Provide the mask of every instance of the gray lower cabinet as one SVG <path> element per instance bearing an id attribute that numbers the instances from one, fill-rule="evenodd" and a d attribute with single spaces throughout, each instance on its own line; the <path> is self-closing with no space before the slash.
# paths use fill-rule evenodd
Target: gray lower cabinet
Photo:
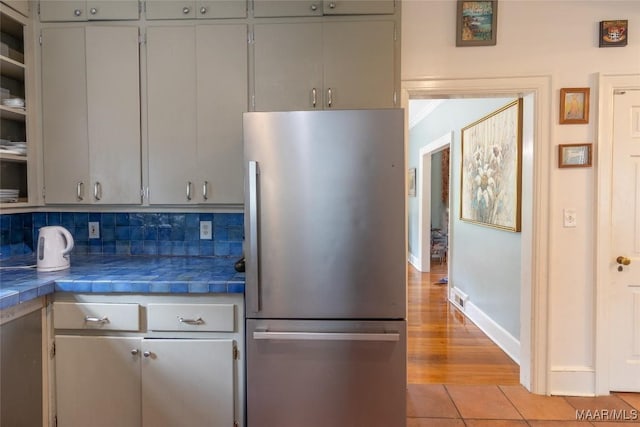
<path id="1" fill-rule="evenodd" d="M 53 310 L 55 353 L 55 392 L 57 425 L 61 427 L 174 427 L 193 426 L 226 427 L 243 424 L 243 362 L 238 359 L 243 352 L 243 321 L 242 296 L 182 297 L 147 297 L 117 298 L 93 295 L 78 297 L 66 295 L 54 303 Z"/>
<path id="2" fill-rule="evenodd" d="M 4 322 L 9 316 L 4 315 L 13 309 L 0 311 L 0 426 L 24 427 L 41 426 L 43 422 L 43 396 L 42 389 L 43 381 L 42 358 L 42 315 L 39 309 L 28 314 L 21 315 Z"/>

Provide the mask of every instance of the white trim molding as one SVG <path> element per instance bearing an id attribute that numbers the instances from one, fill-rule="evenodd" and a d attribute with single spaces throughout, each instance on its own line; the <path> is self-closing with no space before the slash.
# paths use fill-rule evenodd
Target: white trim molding
<path id="1" fill-rule="evenodd" d="M 533 177 L 531 185 L 532 205 L 528 216 L 523 215 L 523 228 L 522 243 L 523 247 L 521 299 L 520 316 L 521 320 L 520 343 L 520 382 L 529 390 L 538 394 L 547 394 L 549 374 L 548 365 L 548 307 L 549 257 L 549 226 L 551 154 L 551 133 L 552 93 L 551 76 L 443 79 L 431 78 L 402 81 L 402 106 L 407 110 L 409 99 L 415 98 L 443 98 L 509 96 L 533 97 L 534 121 L 533 130 L 534 140 L 530 151 L 526 153 L 523 161 L 530 162 Z"/>
<path id="2" fill-rule="evenodd" d="M 479 308 L 471 301 L 466 301 L 464 314 L 493 341 L 515 362 L 520 365 L 520 342 Z"/>
<path id="3" fill-rule="evenodd" d="M 609 348 L 607 341 L 609 336 L 608 315 L 607 309 L 609 296 L 609 252 L 611 243 L 611 198 L 613 146 L 614 91 L 624 89 L 640 89 L 640 74 L 599 74 L 598 114 L 598 137 L 596 163 L 595 185 L 597 189 L 597 200 L 595 204 L 596 216 L 596 259 L 595 266 L 596 288 L 595 302 L 596 306 L 595 321 L 595 374 L 594 387 L 596 395 L 604 395 L 609 394 Z"/>
<path id="4" fill-rule="evenodd" d="M 585 366 L 555 366 L 551 368 L 550 377 L 550 394 L 568 396 L 593 396 L 593 393 L 585 393 L 585 390 L 594 390 L 595 380 L 595 372 L 593 367 Z"/>

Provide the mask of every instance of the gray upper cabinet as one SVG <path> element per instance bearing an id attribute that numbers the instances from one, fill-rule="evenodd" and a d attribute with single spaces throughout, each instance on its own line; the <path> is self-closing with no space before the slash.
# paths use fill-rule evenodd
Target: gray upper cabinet
<path id="1" fill-rule="evenodd" d="M 241 204 L 243 199 L 242 132 L 242 113 L 247 111 L 247 26 L 243 24 L 196 24 L 180 26 L 154 26 L 147 29 L 147 86 L 149 193 L 149 204 Z"/>
<path id="2" fill-rule="evenodd" d="M 139 2 L 136 0 L 65 0 L 61 1 L 41 0 L 39 6 L 40 22 L 111 20 L 139 20 Z"/>
<path id="3" fill-rule="evenodd" d="M 253 9 L 255 17 L 287 17 L 310 16 L 335 15 L 364 15 L 395 14 L 395 0 L 276 0 L 254 0 L 254 4 Z"/>
<path id="4" fill-rule="evenodd" d="M 331 109 L 395 108 L 397 79 L 395 68 L 395 24 L 392 20 L 342 22 L 267 24 L 255 24 L 254 29 L 254 111 L 277 111 Z"/>
<path id="5" fill-rule="evenodd" d="M 145 6 L 146 18 L 150 20 L 183 19 L 213 19 L 236 18 L 244 18 L 247 14 L 247 5 L 246 0 L 235 0 L 185 1 L 147 0 Z"/>
<path id="6" fill-rule="evenodd" d="M 138 28 L 131 26 L 104 26 L 80 27 L 42 28 L 42 79 L 44 171 L 45 203 L 78 204 L 141 204 L 141 168 Z"/>

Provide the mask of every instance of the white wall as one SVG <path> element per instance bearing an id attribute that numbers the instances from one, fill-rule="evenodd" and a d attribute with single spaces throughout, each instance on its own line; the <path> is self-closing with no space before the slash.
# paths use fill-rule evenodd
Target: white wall
<path id="1" fill-rule="evenodd" d="M 594 291 L 595 174 L 597 158 L 593 168 L 570 170 L 557 169 L 557 145 L 561 143 L 590 142 L 597 144 L 597 73 L 640 73 L 640 35 L 640 16 L 640 3 L 636 0 L 621 1 L 571 0 L 503 0 L 499 2 L 497 46 L 455 48 L 456 1 L 404 0 L 402 17 L 402 79 L 499 77 L 514 76 L 550 76 L 552 83 L 551 105 L 546 106 L 552 117 L 551 141 L 544 141 L 552 146 L 549 202 L 550 206 L 550 229 L 538 231 L 549 233 L 550 254 L 549 269 L 549 354 L 548 358 L 549 382 L 547 393 L 593 394 L 594 358 Z M 591 87 L 591 107 L 589 125 L 558 125 L 558 91 L 564 87 Z M 628 19 L 630 38 L 626 47 L 598 48 L 598 22 L 606 19 Z M 576 208 L 578 224 L 576 228 L 562 228 L 562 211 L 564 207 Z"/>
<path id="2" fill-rule="evenodd" d="M 450 157 L 451 177 L 450 193 L 451 209 L 450 217 L 451 237 L 450 245 L 452 249 L 450 255 L 454 260 L 450 273 L 450 283 L 464 292 L 469 296 L 469 300 L 491 319 L 503 328 L 515 339 L 519 338 L 520 330 L 521 234 L 485 227 L 459 220 L 461 138 L 460 129 L 513 101 L 513 98 L 491 98 L 489 99 L 454 99 L 443 102 L 426 118 L 410 130 L 409 139 L 409 168 L 418 166 L 419 149 L 447 132 L 454 131 Z M 408 210 L 410 226 L 409 243 L 415 247 L 418 239 L 417 230 L 418 207 L 416 198 L 410 198 Z"/>

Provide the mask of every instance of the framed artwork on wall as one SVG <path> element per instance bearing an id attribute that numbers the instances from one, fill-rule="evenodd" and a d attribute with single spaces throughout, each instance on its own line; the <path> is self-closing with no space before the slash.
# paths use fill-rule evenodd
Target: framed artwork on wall
<path id="1" fill-rule="evenodd" d="M 559 160 L 558 166 L 561 168 L 565 168 L 588 167 L 592 166 L 592 144 L 588 143 L 584 144 L 560 144 L 558 156 Z"/>
<path id="2" fill-rule="evenodd" d="M 497 0 L 489 1 L 473 1 L 457 0 L 456 46 L 483 46 L 496 45 L 497 16 L 498 4 Z"/>
<path id="3" fill-rule="evenodd" d="M 628 20 L 608 20 L 606 21 L 600 21 L 599 47 L 621 47 L 627 45 L 628 35 Z"/>
<path id="4" fill-rule="evenodd" d="M 417 196 L 416 195 L 416 168 L 410 168 L 408 171 L 408 196 L 413 197 Z"/>
<path id="5" fill-rule="evenodd" d="M 587 124 L 589 120 L 589 102 L 590 88 L 562 88 L 560 91 L 560 124 Z"/>
<path id="6" fill-rule="evenodd" d="M 518 99 L 462 129 L 461 133 L 462 145 L 460 208 L 460 219 L 464 221 L 515 232 L 521 231 L 521 175 L 522 153 L 522 99 Z"/>

